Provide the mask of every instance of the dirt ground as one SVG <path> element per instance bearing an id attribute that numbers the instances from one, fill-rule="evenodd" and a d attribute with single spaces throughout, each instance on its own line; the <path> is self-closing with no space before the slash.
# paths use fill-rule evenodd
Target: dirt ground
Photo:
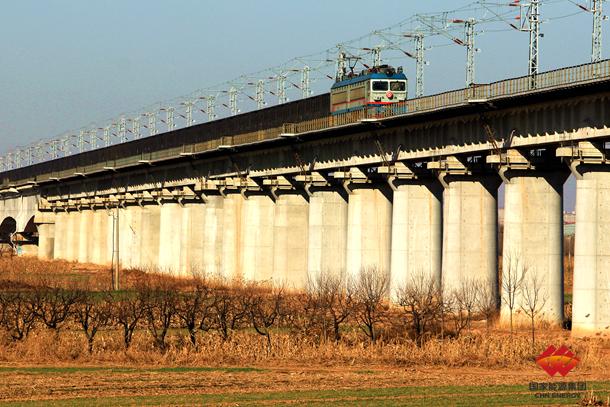
<path id="1" fill-rule="evenodd" d="M 0 367 L 0 400 L 4 402 L 11 401 L 55 400 L 75 398 L 118 397 L 140 395 L 234 394 L 239 393 L 280 392 L 316 390 L 383 388 L 411 386 L 453 386 L 515 384 L 527 385 L 531 381 L 546 382 L 551 380 L 541 369 L 534 367 L 519 371 L 504 369 L 416 367 L 402 368 L 381 366 L 255 366 L 251 368 L 158 368 L 151 366 L 128 368 L 107 366 L 83 367 L 55 366 L 46 368 L 40 367 L 6 365 Z M 582 373 L 576 370 L 565 378 L 554 378 L 553 381 L 606 381 L 610 379 L 603 373 Z"/>

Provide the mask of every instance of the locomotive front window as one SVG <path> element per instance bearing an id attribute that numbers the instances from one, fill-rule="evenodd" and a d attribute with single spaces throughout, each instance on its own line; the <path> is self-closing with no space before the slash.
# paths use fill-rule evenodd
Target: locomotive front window
<path id="1" fill-rule="evenodd" d="M 392 91 L 396 91 L 401 92 L 405 91 L 406 87 L 406 83 L 403 81 L 394 81 L 390 82 L 390 90 Z"/>
<path id="2" fill-rule="evenodd" d="M 372 90 L 375 91 L 387 91 L 388 89 L 388 82 L 386 81 L 373 81 L 372 84 Z"/>

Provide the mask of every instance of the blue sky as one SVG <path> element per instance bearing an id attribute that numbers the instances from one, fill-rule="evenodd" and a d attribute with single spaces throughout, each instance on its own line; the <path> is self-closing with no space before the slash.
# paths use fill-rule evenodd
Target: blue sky
<path id="1" fill-rule="evenodd" d="M 0 151 L 43 138 L 51 138 L 66 131 L 106 120 L 153 103 L 174 98 L 236 77 L 282 63 L 296 56 L 312 54 L 380 28 L 389 26 L 415 14 L 455 9 L 472 1 L 450 0 L 386 0 L 382 2 L 359 1 L 343 2 L 312 0 L 305 2 L 268 0 L 224 2 L 201 0 L 184 0 L 177 2 L 150 0 L 111 1 L 53 0 L 3 1 L 3 21 L 0 27 L 0 116 Z M 547 0 L 542 9 L 543 27 L 541 70 L 587 62 L 590 58 L 591 16 L 585 13 L 562 19 L 554 19 L 580 10 L 567 0 Z M 495 32 L 507 28 L 506 23 L 485 27 L 477 39 L 477 82 L 487 82 L 526 74 L 528 35 L 517 31 Z M 426 89 L 428 94 L 463 86 L 465 51 L 458 45 L 431 48 L 427 54 Z M 406 57 L 404 61 L 390 61 L 396 65 L 404 64 L 408 74 L 414 71 L 414 62 Z M 441 38 L 434 41 L 439 45 L 447 41 Z"/>

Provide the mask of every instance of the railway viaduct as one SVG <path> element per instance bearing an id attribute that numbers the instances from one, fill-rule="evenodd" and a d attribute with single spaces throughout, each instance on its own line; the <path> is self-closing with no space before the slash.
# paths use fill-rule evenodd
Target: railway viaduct
<path id="1" fill-rule="evenodd" d="M 0 238 L 14 242 L 19 235 L 40 258 L 107 264 L 118 258 L 122 267 L 141 267 L 184 273 L 197 269 L 231 278 L 263 280 L 303 287 L 308 277 L 322 272 L 351 276 L 364 267 L 377 267 L 390 274 L 392 290 L 403 285 L 413 273 L 426 273 L 451 289 L 466 281 L 482 281 L 498 299 L 498 271 L 519 267 L 540 278 L 545 299 L 544 318 L 559 324 L 563 317 L 563 252 L 562 207 L 563 184 L 571 172 L 577 179 L 576 237 L 573 300 L 573 334 L 587 335 L 606 330 L 610 322 L 610 170 L 605 143 L 610 137 L 610 61 L 584 65 L 411 100 L 383 111 L 359 111 L 333 117 L 320 117 L 231 134 L 207 134 L 205 124 L 0 173 Z M 500 184 L 505 183 L 505 215 L 503 239 L 498 242 L 497 195 Z M 498 243 L 503 244 L 502 266 L 498 264 Z"/>

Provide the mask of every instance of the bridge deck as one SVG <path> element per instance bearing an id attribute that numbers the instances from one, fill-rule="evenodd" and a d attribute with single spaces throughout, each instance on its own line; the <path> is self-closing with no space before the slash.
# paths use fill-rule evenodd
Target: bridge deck
<path id="1" fill-rule="evenodd" d="M 11 170 L 0 174 L 1 179 L 0 188 L 11 188 L 22 185 L 43 183 L 99 173 L 124 169 L 215 152 L 220 152 L 241 147 L 310 133 L 314 133 L 352 126 L 367 122 L 409 117 L 482 103 L 488 103 L 504 99 L 530 95 L 589 84 L 610 81 L 610 59 L 604 61 L 559 69 L 540 74 L 535 77 L 526 76 L 485 84 L 478 84 L 471 87 L 409 100 L 389 106 L 382 113 L 375 108 L 356 111 L 334 116 L 329 115 L 295 123 L 285 123 L 280 126 L 239 134 L 235 134 L 195 143 L 185 143 L 176 147 L 153 149 L 135 154 L 119 154 L 111 159 L 84 164 L 78 162 L 78 154 L 54 160 L 58 162 L 71 160 L 75 163 L 62 170 L 42 170 L 35 165 Z M 165 137 L 172 137 L 178 130 L 161 135 Z"/>

